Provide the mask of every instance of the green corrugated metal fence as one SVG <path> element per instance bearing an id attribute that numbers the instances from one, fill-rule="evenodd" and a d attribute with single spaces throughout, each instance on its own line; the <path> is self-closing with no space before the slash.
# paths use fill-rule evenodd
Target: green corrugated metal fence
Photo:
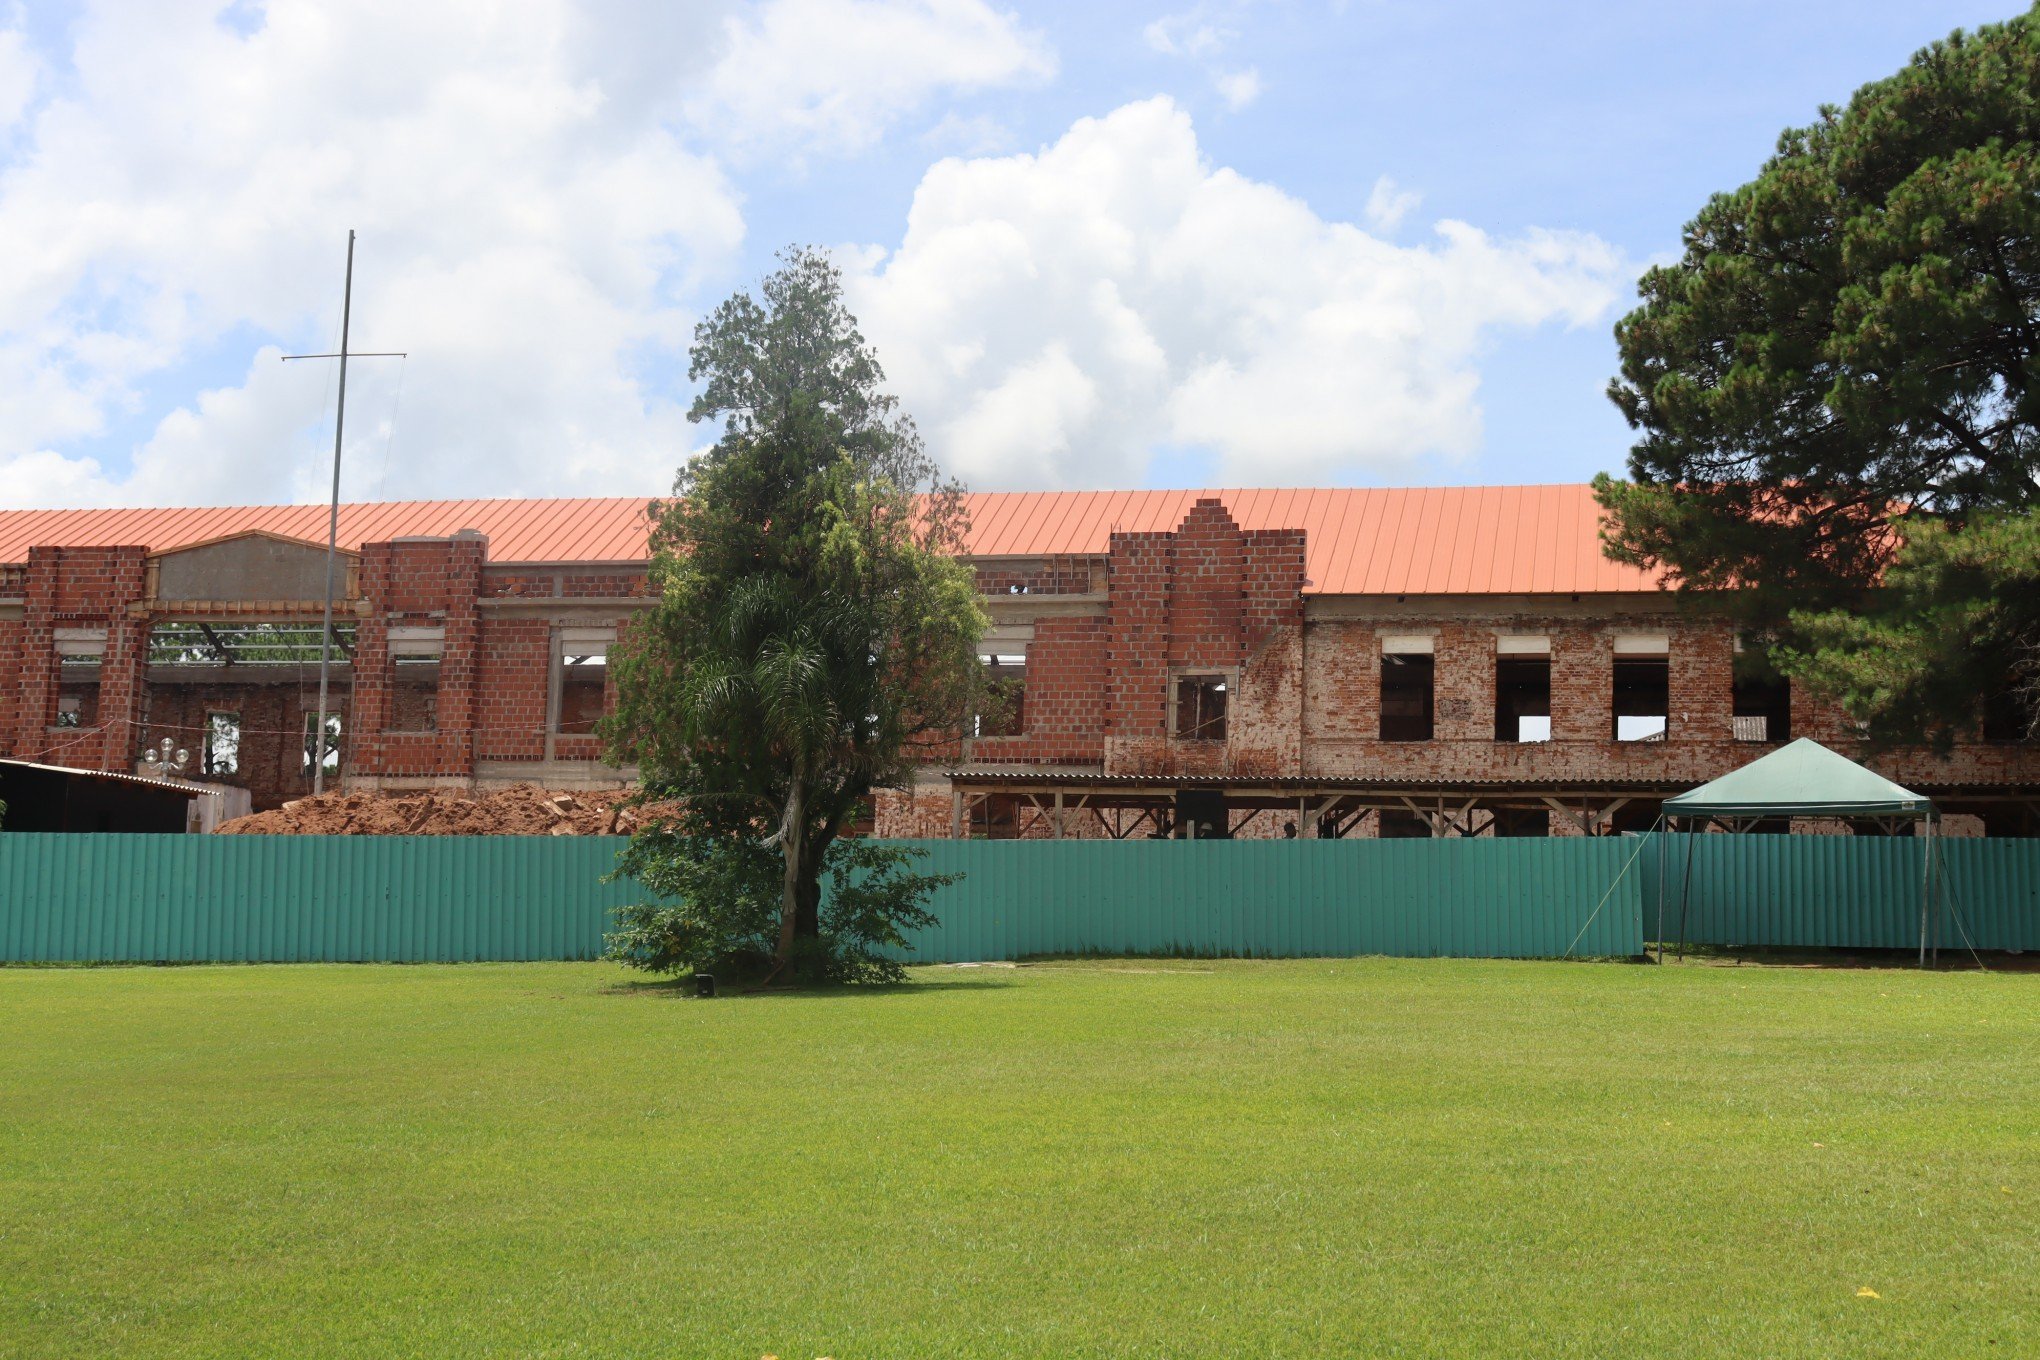
<path id="1" fill-rule="evenodd" d="M 0 833 L 0 958 L 9 961 L 437 961 L 583 959 L 599 956 L 609 911 L 639 895 L 631 884 L 603 884 L 622 841 L 607 837 L 280 837 Z"/>
<path id="2" fill-rule="evenodd" d="M 1514 840 L 1210 842 L 918 842 L 928 870 L 966 875 L 933 902 L 940 924 L 914 936 L 912 958 L 927 961 L 993 960 L 1048 953 L 1178 953 L 1295 956 L 1363 954 L 1493 956 L 1636 955 L 1642 948 L 1640 876 L 1619 874 L 1635 846 L 1622 840 Z M 638 896 L 632 883 L 602 884 L 621 840 L 583 837 L 176 837 L 0 833 L 0 961 L 442 961 L 594 958 L 614 908 Z"/>
<path id="3" fill-rule="evenodd" d="M 1702 834 L 1691 837 L 1692 869 L 1683 937 L 1692 943 L 1733 946 L 1914 949 L 1919 943 L 1924 842 L 1910 837 L 1799 836 Z M 2040 949 L 2040 839 L 1939 838 L 1935 841 L 1938 889 L 1930 922 L 1942 949 L 1961 949 L 1967 941 L 1979 950 Z M 1654 939 L 1658 933 L 1661 880 L 1665 937 L 1677 941 L 1688 837 L 1657 834 L 1642 856 L 1644 932 Z"/>
<path id="4" fill-rule="evenodd" d="M 1404 956 L 1541 957 L 1575 954 L 1613 957 L 1641 953 L 1640 893 L 1635 872 L 1616 882 L 1632 846 L 1615 840 L 1456 840 L 940 842 L 919 843 L 935 853 L 929 868 L 969 875 L 934 906 L 942 924 L 913 938 L 915 957 L 948 961 L 1003 959 L 1047 953 L 1178 953 L 1294 957 L 1381 954 Z"/>

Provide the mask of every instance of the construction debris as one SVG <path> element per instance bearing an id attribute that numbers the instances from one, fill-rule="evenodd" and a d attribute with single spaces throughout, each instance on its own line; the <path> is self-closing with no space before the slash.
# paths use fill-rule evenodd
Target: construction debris
<path id="1" fill-rule="evenodd" d="M 671 804 L 633 805 L 631 791 L 552 792 L 526 784 L 479 793 L 451 790 L 433 790 L 410 793 L 328 793 L 296 800 L 277 808 L 220 824 L 216 834 L 327 835 L 626 835 L 671 809 Z"/>

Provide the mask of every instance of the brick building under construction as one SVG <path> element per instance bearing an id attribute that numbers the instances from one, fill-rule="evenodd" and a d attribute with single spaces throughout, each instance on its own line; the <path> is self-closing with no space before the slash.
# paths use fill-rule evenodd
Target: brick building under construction
<path id="1" fill-rule="evenodd" d="M 993 624 L 982 650 L 1014 701 L 960 737 L 948 758 L 876 801 L 879 834 L 928 836 L 1377 836 L 1594 834 L 1651 825 L 1662 800 L 1803 734 L 1855 754 L 1853 724 L 1741 657 L 1733 629 L 1600 554 L 1597 510 L 1586 487 L 1011 493 L 972 497 L 972 557 Z M 260 809 L 304 795 L 312 784 L 327 509 L 291 507 L 0 512 L 0 756 L 117 772 L 159 770 L 164 741 L 186 777 L 247 786 Z M 626 784 L 632 772 L 603 765 L 593 726 L 610 701 L 607 656 L 619 626 L 645 605 L 646 502 L 616 498 L 375 503 L 341 507 L 328 776 L 350 790 L 538 782 L 558 789 Z M 2029 834 L 2040 827 L 2040 752 L 2015 724 L 1980 711 L 1975 736 L 1946 755 L 1911 749 L 1870 754 L 1875 768 L 1939 800 L 1955 833 Z"/>

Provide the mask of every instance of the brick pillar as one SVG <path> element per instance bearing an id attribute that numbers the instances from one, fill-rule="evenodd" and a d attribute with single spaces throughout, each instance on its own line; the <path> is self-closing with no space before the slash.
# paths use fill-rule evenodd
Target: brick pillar
<path id="1" fill-rule="evenodd" d="M 480 599 L 488 542 L 485 536 L 465 530 L 449 544 L 446 571 L 444 634 L 437 717 L 441 739 L 439 756 L 443 773 L 472 777 L 475 771 L 480 637 Z M 614 666 L 610 667 L 610 684 L 614 683 Z"/>
<path id="2" fill-rule="evenodd" d="M 1613 646 L 1611 634 L 1591 627 L 1568 626 L 1555 630 L 1551 636 L 1552 729 L 1554 741 L 1609 742 L 1613 736 Z"/>
<path id="3" fill-rule="evenodd" d="M 26 623 L 19 619 L 0 619 L 0 756 L 13 756 L 19 749 L 20 703 L 23 684 L 23 657 L 22 646 Z"/>
<path id="4" fill-rule="evenodd" d="M 1733 702 L 1734 630 L 1726 623 L 1696 623 L 1672 629 L 1669 639 L 1669 741 L 1675 743 L 1715 743 L 1733 741 Z"/>
<path id="5" fill-rule="evenodd" d="M 1441 741 L 1492 741 L 1494 733 L 1495 642 L 1493 631 L 1449 624 L 1440 629 L 1434 654 L 1434 739 Z"/>
<path id="6" fill-rule="evenodd" d="M 1139 772 L 1160 767 L 1166 758 L 1166 735 L 1169 729 L 1167 658 L 1169 641 L 1169 602 L 1174 549 L 1172 535 L 1165 533 L 1112 534 L 1108 566 L 1107 709 L 1104 720 L 1107 768 L 1119 772 Z"/>
<path id="7" fill-rule="evenodd" d="M 14 749 L 19 756 L 90 769 L 127 770 L 139 748 L 145 698 L 145 665 L 149 620 L 129 615 L 129 607 L 143 596 L 148 551 L 139 545 L 89 548 L 31 547 L 26 575 Z M 58 628 L 104 628 L 97 725 L 91 728 L 53 732 L 61 674 L 54 642 Z"/>
<path id="8" fill-rule="evenodd" d="M 100 670 L 99 721 L 101 738 L 96 755 L 96 768 L 112 771 L 130 771 L 139 757 L 146 718 L 146 661 L 151 622 L 146 616 L 132 617 L 123 613 L 111 618 Z M 140 581 L 136 581 L 136 592 L 139 597 Z"/>

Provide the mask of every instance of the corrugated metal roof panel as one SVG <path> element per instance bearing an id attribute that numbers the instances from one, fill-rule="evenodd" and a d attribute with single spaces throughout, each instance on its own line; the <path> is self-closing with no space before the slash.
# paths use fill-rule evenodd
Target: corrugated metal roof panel
<path id="1" fill-rule="evenodd" d="M 971 551 L 984 556 L 1103 555 L 1113 531 L 1149 532 L 1176 529 L 1198 498 L 1216 496 L 1246 529 L 1302 528 L 1308 533 L 1306 571 L 1313 594 L 1548 594 L 1652 591 L 1657 585 L 1648 573 L 1604 558 L 1598 540 L 1599 512 L 1586 485 L 1487 488 L 1113 491 L 973 494 Z M 641 561 L 646 553 L 646 497 L 523 499 L 483 499 L 350 504 L 341 506 L 340 540 L 344 548 L 409 535 L 444 536 L 468 528 L 488 534 L 492 562 Z M 0 510 L 0 562 L 23 562 L 31 546 L 141 544 L 157 552 L 257 529 L 321 544 L 326 537 L 326 507 L 303 505 L 119 510 Z"/>

